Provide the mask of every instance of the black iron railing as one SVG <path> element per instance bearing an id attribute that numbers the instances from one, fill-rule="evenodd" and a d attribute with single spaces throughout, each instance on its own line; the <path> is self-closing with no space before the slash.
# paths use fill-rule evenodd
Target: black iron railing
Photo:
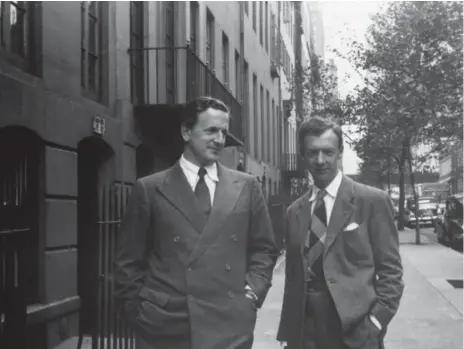
<path id="1" fill-rule="evenodd" d="M 28 244 L 30 229 L 23 229 L 0 230 L 0 347 L 6 349 L 21 348 L 24 340 L 23 335 L 26 328 L 26 307 L 27 303 L 26 292 L 26 285 L 27 251 L 24 247 Z"/>
<path id="2" fill-rule="evenodd" d="M 93 278 L 97 280 L 97 286 L 91 300 L 87 302 L 92 307 L 81 308 L 81 316 L 87 319 L 85 326 L 80 328 L 80 333 L 78 345 L 78 349 L 91 347 L 93 349 L 130 349 L 135 348 L 135 338 L 133 332 L 126 324 L 125 320 L 119 312 L 114 296 L 113 264 L 116 251 L 117 235 L 130 192 L 130 187 L 118 185 L 110 185 L 100 187 L 98 198 L 98 223 L 96 221 L 98 237 L 96 249 L 97 265 Z M 84 340 L 87 344 L 83 344 Z"/>
<path id="3" fill-rule="evenodd" d="M 132 65 L 132 95 L 134 104 L 176 104 L 192 100 L 200 96 L 210 96 L 220 99 L 229 107 L 231 112 L 230 133 L 240 141 L 244 142 L 244 129 L 242 111 L 242 107 L 229 89 L 217 78 L 215 74 L 187 45 L 186 47 L 172 47 L 129 49 L 132 63 L 137 61 L 137 65 Z"/>

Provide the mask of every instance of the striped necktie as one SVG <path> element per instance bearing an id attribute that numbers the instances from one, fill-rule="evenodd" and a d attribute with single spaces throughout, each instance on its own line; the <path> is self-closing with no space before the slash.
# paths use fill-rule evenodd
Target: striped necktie
<path id="1" fill-rule="evenodd" d="M 323 257 L 324 245 L 327 229 L 327 216 L 324 198 L 326 194 L 326 190 L 319 190 L 315 202 L 308 235 L 305 246 L 305 250 L 308 261 L 308 266 L 309 278 L 317 278 L 322 279 L 324 278 L 323 267 Z"/>

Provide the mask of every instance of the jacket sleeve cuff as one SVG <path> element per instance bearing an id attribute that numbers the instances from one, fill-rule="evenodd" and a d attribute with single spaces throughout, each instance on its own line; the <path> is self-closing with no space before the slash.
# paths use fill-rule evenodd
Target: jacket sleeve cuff
<path id="1" fill-rule="evenodd" d="M 370 313 L 380 324 L 382 328 L 383 328 L 387 327 L 392 318 L 394 314 L 386 307 L 379 303 L 376 303 L 372 308 L 370 312 Z"/>

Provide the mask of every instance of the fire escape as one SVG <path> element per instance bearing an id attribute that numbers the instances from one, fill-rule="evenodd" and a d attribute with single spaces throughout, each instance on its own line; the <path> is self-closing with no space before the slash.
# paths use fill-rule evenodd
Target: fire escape
<path id="1" fill-rule="evenodd" d="M 181 155 L 183 148 L 183 143 L 180 133 L 180 115 L 184 103 L 200 96 L 208 96 L 220 99 L 229 107 L 231 113 L 230 118 L 229 133 L 226 139 L 226 146 L 244 146 L 244 135 L 242 117 L 242 106 L 229 91 L 219 80 L 211 69 L 198 56 L 189 46 L 177 47 L 170 44 L 164 47 L 130 48 L 131 61 L 136 62 L 137 70 L 132 65 L 133 73 L 137 78 L 133 80 L 138 85 L 133 87 L 133 91 L 137 91 L 138 95 L 134 104 L 134 114 L 142 140 L 170 165 Z"/>

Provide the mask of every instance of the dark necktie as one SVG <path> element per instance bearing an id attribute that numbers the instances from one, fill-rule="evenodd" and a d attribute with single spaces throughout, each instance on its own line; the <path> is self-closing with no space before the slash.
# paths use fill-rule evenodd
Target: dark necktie
<path id="1" fill-rule="evenodd" d="M 324 243 L 327 230 L 327 217 L 325 203 L 323 199 L 326 194 L 326 190 L 320 190 L 317 195 L 311 220 L 308 237 L 305 246 L 308 260 L 309 278 L 316 278 L 324 279 L 323 266 L 323 259 Z"/>
<path id="2" fill-rule="evenodd" d="M 211 200 L 210 193 L 205 181 L 206 169 L 203 167 L 201 167 L 198 172 L 199 178 L 198 182 L 195 188 L 195 194 L 197 198 L 199 205 L 201 211 L 207 216 L 209 215 L 211 208 Z"/>

